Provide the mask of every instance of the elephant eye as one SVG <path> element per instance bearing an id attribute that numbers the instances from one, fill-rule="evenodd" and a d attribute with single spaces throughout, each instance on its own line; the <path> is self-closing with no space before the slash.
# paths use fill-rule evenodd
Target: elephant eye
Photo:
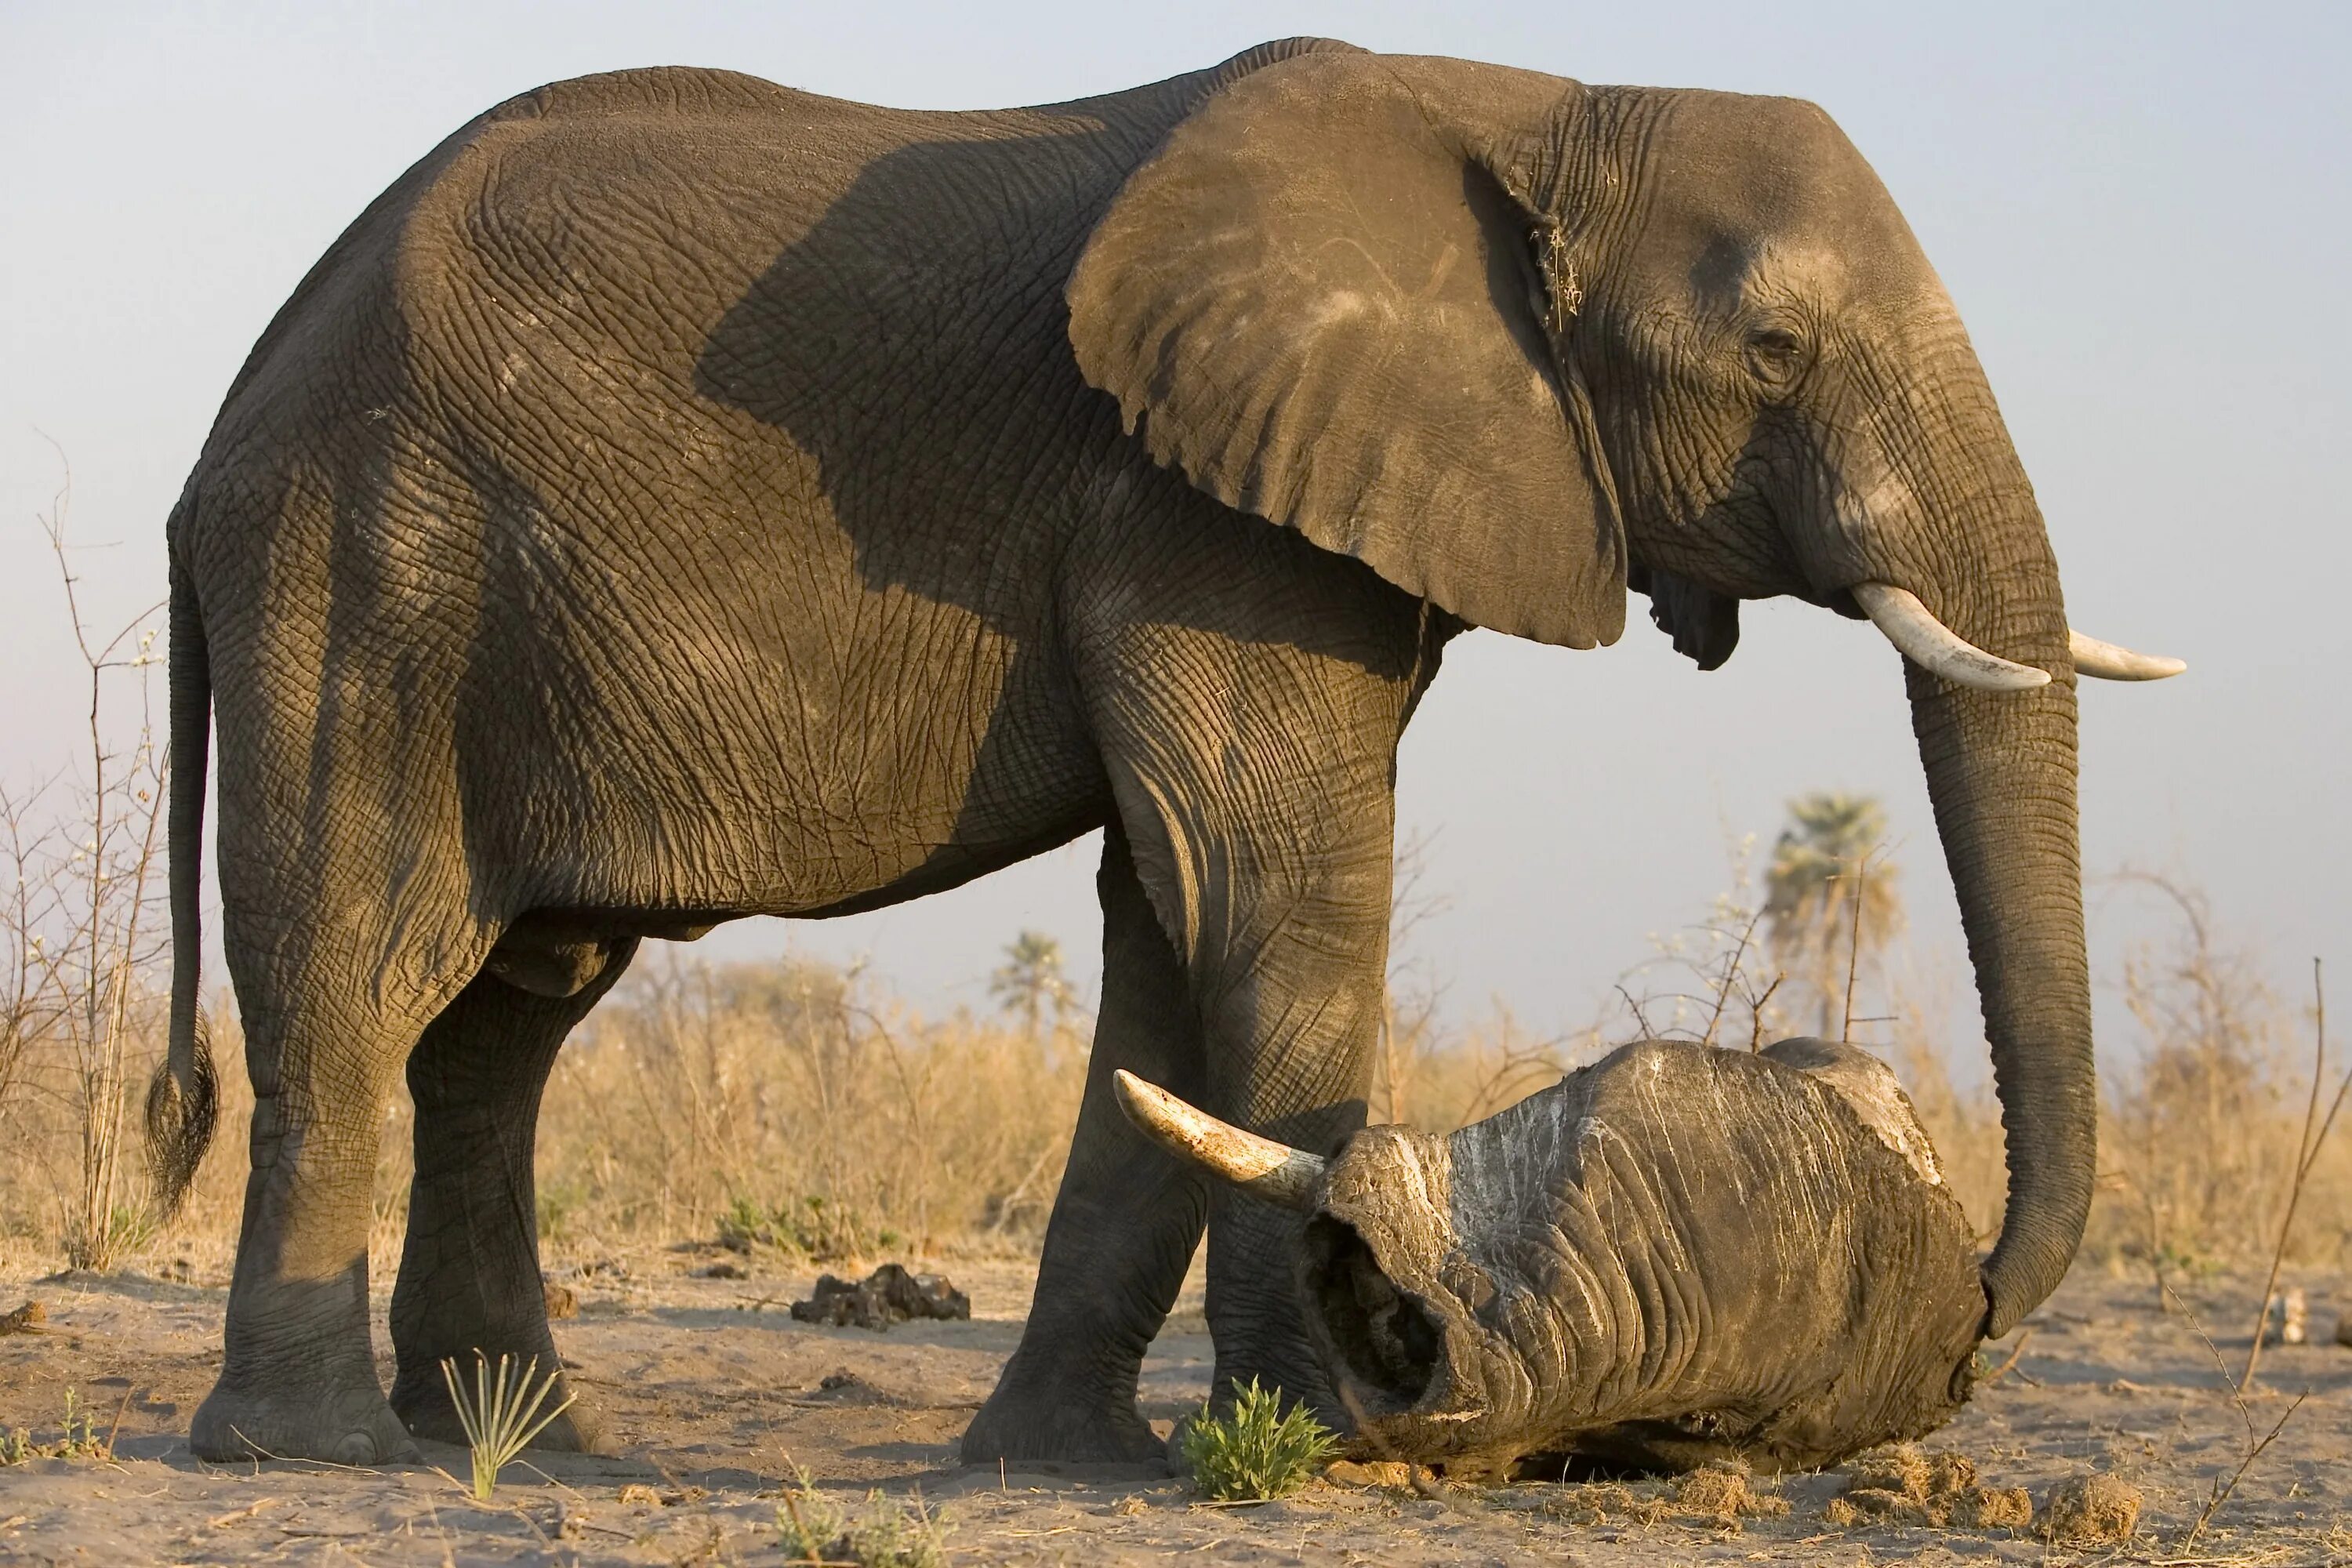
<path id="1" fill-rule="evenodd" d="M 1803 345 L 1793 333 L 1778 328 L 1766 328 L 1751 333 L 1748 339 L 1747 354 L 1750 368 L 1759 378 L 1774 384 L 1783 384 L 1794 378 L 1803 364 Z"/>

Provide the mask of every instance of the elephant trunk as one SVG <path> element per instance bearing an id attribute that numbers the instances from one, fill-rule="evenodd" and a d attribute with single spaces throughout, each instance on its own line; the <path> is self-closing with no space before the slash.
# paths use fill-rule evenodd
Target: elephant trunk
<path id="1" fill-rule="evenodd" d="M 2076 802 L 2076 704 L 2063 604 L 2039 514 L 2020 474 L 1988 503 L 2004 514 L 1972 537 L 2000 542 L 2002 555 L 1975 563 L 1939 596 L 1957 630 L 1978 646 L 2055 677 L 2035 690 L 1987 691 L 1958 686 L 1906 662 L 1915 732 L 1977 980 L 2006 1134 L 2009 1196 L 2000 1236 L 1984 1268 L 1989 1337 L 2002 1335 L 2053 1291 L 2071 1262 L 2086 1223 L 2095 1163 L 2096 1089 L 2083 909 Z"/>

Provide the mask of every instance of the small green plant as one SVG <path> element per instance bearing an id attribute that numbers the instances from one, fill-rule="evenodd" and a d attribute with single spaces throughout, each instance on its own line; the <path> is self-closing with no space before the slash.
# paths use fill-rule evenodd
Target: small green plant
<path id="1" fill-rule="evenodd" d="M 563 1243 L 572 1240 L 571 1222 L 586 1205 L 588 1194 L 584 1185 L 577 1180 L 557 1180 L 541 1184 L 535 1200 L 538 1232 L 542 1243 Z"/>
<path id="2" fill-rule="evenodd" d="M 93 1418 L 89 1411 L 78 1407 L 75 1391 L 69 1387 L 65 1394 L 65 1408 L 60 1437 L 56 1442 L 36 1442 L 30 1431 L 22 1428 L 0 1429 L 0 1467 L 16 1465 L 37 1458 L 110 1460 L 113 1458 L 111 1431 L 102 1438 L 96 1433 Z"/>
<path id="3" fill-rule="evenodd" d="M 798 1562 L 824 1562 L 841 1533 L 844 1515 L 837 1504 L 815 1488 L 809 1471 L 796 1466 L 794 1480 L 783 1487 L 775 1519 L 788 1559 Z"/>
<path id="4" fill-rule="evenodd" d="M 803 1563 L 854 1563 L 858 1568 L 945 1568 L 949 1561 L 945 1544 L 949 1531 L 942 1517 L 929 1511 L 919 1495 L 907 1501 L 892 1499 L 878 1489 L 868 1492 L 865 1515 L 854 1518 L 815 1487 L 807 1469 L 795 1468 L 795 1480 L 783 1489 L 775 1518 L 788 1562 Z"/>
<path id="5" fill-rule="evenodd" d="M 1338 1452 L 1337 1437 L 1300 1405 L 1283 1412 L 1279 1390 L 1263 1390 L 1254 1377 L 1246 1389 L 1234 1381 L 1235 1405 L 1228 1416 L 1214 1416 L 1205 1401 L 1184 1433 L 1181 1448 L 1199 1490 L 1214 1500 L 1265 1500 L 1286 1496 L 1299 1489 Z"/>
<path id="6" fill-rule="evenodd" d="M 857 1210 L 831 1203 L 822 1194 L 810 1194 L 771 1207 L 738 1194 L 716 1220 L 717 1239 L 721 1246 L 747 1255 L 759 1247 L 772 1248 L 787 1255 L 820 1263 L 867 1256 L 877 1250 L 897 1247 L 905 1238 L 898 1229 L 873 1226 Z"/>
<path id="7" fill-rule="evenodd" d="M 557 1384 L 558 1373 L 551 1371 L 539 1382 L 535 1356 L 517 1373 L 509 1355 L 500 1355 L 494 1377 L 485 1356 L 477 1350 L 473 1393 L 468 1396 L 459 1378 L 454 1358 L 444 1359 L 439 1363 L 470 1448 L 474 1495 L 478 1501 L 490 1501 L 501 1469 L 574 1401 L 571 1394 L 542 1415 L 537 1414 Z"/>

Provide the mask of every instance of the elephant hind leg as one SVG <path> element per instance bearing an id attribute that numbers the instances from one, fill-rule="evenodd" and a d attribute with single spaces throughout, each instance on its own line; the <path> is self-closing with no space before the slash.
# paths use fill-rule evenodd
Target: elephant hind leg
<path id="1" fill-rule="evenodd" d="M 255 1099 L 248 1176 L 219 1379 L 192 1420 L 191 1447 L 199 1458 L 287 1458 L 367 1465 L 415 1457 L 415 1448 L 376 1379 L 369 1321 L 368 1252 L 375 1164 L 393 1077 L 425 1022 L 456 987 L 445 975 L 472 972 L 488 945 L 459 908 L 436 928 L 413 906 L 394 915 L 386 898 L 349 900 L 334 914 L 262 924 L 233 896 L 228 942 Z M 269 907 L 299 906 L 291 896 Z"/>
<path id="2" fill-rule="evenodd" d="M 426 1027 L 406 1067 L 415 1110 L 414 1181 L 404 1249 L 391 1308 L 391 1330 L 397 1363 L 391 1403 L 412 1434 L 459 1444 L 465 1440 L 439 1365 L 446 1357 L 468 1372 L 478 1352 L 494 1367 L 502 1354 L 559 1378 L 551 1406 L 572 1393 L 548 1327 L 538 1249 L 534 1171 L 535 1134 L 542 1092 L 564 1038 L 616 981 L 635 953 L 635 938 L 597 945 L 603 961 L 576 984 L 552 995 L 502 979 L 496 964 L 488 967 Z M 612 1452 L 614 1442 L 601 1418 L 584 1404 L 575 1403 L 536 1438 L 535 1447 L 589 1452 Z"/>

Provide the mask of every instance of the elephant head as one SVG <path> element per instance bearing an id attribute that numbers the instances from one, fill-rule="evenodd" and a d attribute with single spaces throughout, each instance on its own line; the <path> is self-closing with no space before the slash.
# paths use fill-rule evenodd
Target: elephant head
<path id="1" fill-rule="evenodd" d="M 1577 648 L 1616 639 L 1629 586 L 1650 595 L 1653 617 L 1705 668 L 1731 654 L 1739 599 L 1790 594 L 1874 623 L 1903 654 L 1917 743 L 1974 963 L 2006 1129 L 2011 1194 L 2001 1234 L 1982 1271 L 1988 1332 L 2001 1334 L 2056 1285 L 2082 1235 L 2095 1168 L 2095 1083 L 2075 816 L 2075 675 L 2147 679 L 2180 668 L 2071 633 L 2037 502 L 1951 301 L 1881 182 L 1821 110 L 1789 99 L 1600 87 L 1463 61 L 1323 52 L 1283 61 L 1231 84 L 1192 113 L 1130 178 L 1095 228 L 1068 286 L 1072 343 L 1087 378 L 1115 396 L 1152 456 L 1228 505 L 1300 532 L 1469 623 Z"/>
<path id="2" fill-rule="evenodd" d="M 1801 1038 L 1755 1055 L 1685 1042 L 1644 1041 L 1625 1047 L 1495 1116 L 1442 1140 L 1393 1125 L 1361 1131 L 1328 1162 L 1228 1128 L 1129 1074 L 1118 1075 L 1121 1103 L 1146 1135 L 1259 1196 L 1308 1215 L 1296 1271 L 1310 1342 L 1349 1415 L 1359 1451 L 1495 1473 L 1534 1456 L 1554 1475 L 1570 1456 L 1615 1466 L 1678 1469 L 1728 1457 L 1773 1469 L 1824 1467 L 1874 1444 L 1918 1436 L 1942 1424 L 1967 1396 L 1982 1312 L 1972 1233 L 1906 1099 L 1884 1063 L 1853 1047 Z"/>

